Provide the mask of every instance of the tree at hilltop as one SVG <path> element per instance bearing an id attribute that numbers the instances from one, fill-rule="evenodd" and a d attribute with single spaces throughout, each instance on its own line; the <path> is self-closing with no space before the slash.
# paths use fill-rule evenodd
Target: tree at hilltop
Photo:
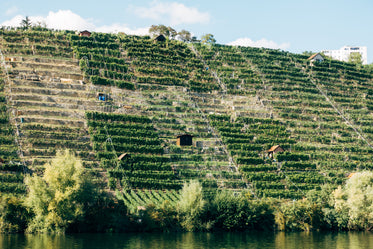
<path id="1" fill-rule="evenodd" d="M 182 31 L 178 32 L 178 35 L 181 41 L 186 42 L 190 42 L 192 41 L 192 37 L 190 32 L 186 30 L 182 29 L 184 30 L 180 30 Z"/>
<path id="2" fill-rule="evenodd" d="M 360 53 L 356 52 L 352 53 L 350 53 L 348 60 L 348 62 L 358 65 L 362 65 L 363 61 L 362 60 L 362 55 Z"/>
<path id="3" fill-rule="evenodd" d="M 168 38 L 173 39 L 175 38 L 177 34 L 176 30 L 171 27 L 163 25 L 152 25 L 149 29 L 149 33 L 153 36 L 163 35 Z"/>
<path id="4" fill-rule="evenodd" d="M 20 24 L 22 29 L 25 30 L 26 30 L 30 28 L 32 24 L 30 19 L 27 15 L 25 18 L 25 19 L 22 20 Z"/>
<path id="5" fill-rule="evenodd" d="M 201 42 L 204 44 L 215 44 L 216 42 L 216 40 L 212 34 L 206 34 L 201 37 Z"/>

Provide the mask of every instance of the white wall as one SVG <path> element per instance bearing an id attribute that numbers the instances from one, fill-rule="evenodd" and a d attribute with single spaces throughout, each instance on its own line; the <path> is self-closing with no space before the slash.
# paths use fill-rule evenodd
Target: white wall
<path id="1" fill-rule="evenodd" d="M 326 55 L 331 57 L 334 59 L 342 61 L 348 62 L 349 57 L 351 53 L 357 52 L 361 54 L 362 58 L 362 61 L 364 65 L 368 64 L 367 53 L 367 47 L 365 46 L 359 46 L 361 47 L 355 46 L 345 46 L 338 50 L 327 50 L 321 51 Z"/>

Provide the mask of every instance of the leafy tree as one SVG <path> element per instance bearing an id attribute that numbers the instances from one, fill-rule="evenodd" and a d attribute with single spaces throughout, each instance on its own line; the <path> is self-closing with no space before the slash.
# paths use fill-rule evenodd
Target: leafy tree
<path id="1" fill-rule="evenodd" d="M 191 40 L 191 42 L 198 42 L 198 40 L 196 36 L 193 36 Z"/>
<path id="2" fill-rule="evenodd" d="M 173 28 L 165 26 L 166 25 L 152 25 L 149 29 L 149 33 L 153 36 L 163 35 L 166 37 L 173 39 L 176 37 L 177 33 Z"/>
<path id="3" fill-rule="evenodd" d="M 190 32 L 186 30 L 182 29 L 184 30 L 182 30 L 179 32 L 178 33 L 180 40 L 184 42 L 190 42 L 192 41 L 192 37 Z"/>
<path id="4" fill-rule="evenodd" d="M 26 228 L 27 222 L 30 217 L 30 213 L 28 212 L 21 199 L 13 196 L 2 196 L 0 199 L 0 232 L 11 233 L 19 232 L 23 232 Z"/>
<path id="5" fill-rule="evenodd" d="M 26 177 L 25 182 L 28 188 L 28 194 L 25 202 L 28 207 L 33 211 L 35 215 L 31 221 L 27 230 L 29 232 L 64 232 L 69 226 L 83 217 L 86 205 L 89 206 L 95 195 L 92 182 L 85 173 L 81 161 L 70 151 L 66 150 L 64 153 L 58 152 L 56 157 L 49 163 L 45 164 L 45 171 L 43 176 L 35 176 Z"/>
<path id="6" fill-rule="evenodd" d="M 25 30 L 29 29 L 31 26 L 32 25 L 31 22 L 30 18 L 27 16 L 26 15 L 25 19 L 22 20 L 20 24 L 22 29 Z"/>
<path id="7" fill-rule="evenodd" d="M 288 202 L 282 202 L 277 208 L 275 215 L 275 220 L 278 230 L 287 231 L 308 231 L 319 228 L 323 215 L 321 208 L 321 206 L 316 205 L 305 198 L 301 200 L 294 201 Z"/>
<path id="8" fill-rule="evenodd" d="M 336 230 L 343 229 L 347 226 L 343 224 L 343 217 L 342 213 L 337 213 L 334 207 L 335 203 L 333 194 L 332 194 L 335 189 L 333 185 L 327 184 L 322 185 L 320 190 L 315 189 L 311 190 L 307 193 L 307 200 L 314 204 L 322 207 L 322 220 L 320 220 L 320 224 L 316 225 L 321 229 L 326 230 Z"/>
<path id="9" fill-rule="evenodd" d="M 32 29 L 38 31 L 47 31 L 48 29 L 47 30 L 47 25 L 45 21 L 36 21 L 38 22 L 34 25 L 33 25 Z"/>
<path id="10" fill-rule="evenodd" d="M 358 65 L 362 65 L 363 61 L 362 60 L 362 55 L 358 52 L 352 52 L 354 53 L 350 53 L 348 60 L 348 62 Z"/>
<path id="11" fill-rule="evenodd" d="M 206 204 L 206 202 L 203 198 L 202 188 L 201 184 L 197 181 L 190 181 L 189 183 L 185 183 L 181 191 L 180 201 L 177 204 L 180 223 L 183 228 L 188 231 L 193 231 L 201 229 L 201 220 Z"/>
<path id="12" fill-rule="evenodd" d="M 259 230 L 272 228 L 274 224 L 273 210 L 269 209 L 269 204 L 265 199 L 261 200 L 250 200 L 247 195 L 240 194 L 236 195 L 231 191 L 226 190 L 218 193 L 212 203 L 212 216 L 215 222 L 214 224 L 216 228 L 230 231 L 241 230 L 247 230 L 254 229 Z"/>
<path id="13" fill-rule="evenodd" d="M 312 51 L 305 51 L 301 53 L 303 54 L 301 55 L 309 56 L 311 56 L 316 53 Z"/>
<path id="14" fill-rule="evenodd" d="M 216 42 L 216 40 L 212 34 L 206 34 L 201 37 L 201 42 L 204 44 L 215 44 Z"/>
<path id="15" fill-rule="evenodd" d="M 362 171 L 354 174 L 351 178 L 347 180 L 345 185 L 343 188 L 339 187 L 338 189 L 334 191 L 335 203 L 335 208 L 337 212 L 344 214 L 344 220 L 348 220 L 348 228 L 357 230 L 364 229 L 370 229 L 373 225 L 373 172 L 367 171 Z"/>
<path id="16" fill-rule="evenodd" d="M 170 27 L 166 27 L 168 28 L 169 38 L 174 39 L 175 39 L 175 38 L 177 35 L 178 34 L 176 30 Z"/>

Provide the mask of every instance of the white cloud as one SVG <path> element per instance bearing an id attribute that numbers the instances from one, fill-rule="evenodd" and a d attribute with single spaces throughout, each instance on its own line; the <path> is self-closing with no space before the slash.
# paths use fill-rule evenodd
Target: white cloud
<path id="1" fill-rule="evenodd" d="M 45 19 L 45 23 L 46 23 L 48 28 L 59 29 L 79 30 L 83 30 L 86 29 L 91 30 L 95 28 L 95 25 L 89 21 L 74 13 L 70 10 L 60 10 L 56 12 L 54 12 L 50 11 L 48 15 Z"/>
<path id="2" fill-rule="evenodd" d="M 29 16 L 32 24 L 42 23 L 46 24 L 48 28 L 62 30 L 88 30 L 100 32 L 123 32 L 127 34 L 142 35 L 147 35 L 149 27 L 142 28 L 132 29 L 125 24 L 116 24 L 100 26 L 96 26 L 91 20 L 85 19 L 69 10 L 59 10 L 56 12 L 50 11 L 46 17 L 40 16 Z M 17 15 L 11 19 L 0 24 L 0 26 L 6 26 L 19 27 L 22 21 L 25 17 L 21 15 Z"/>
<path id="3" fill-rule="evenodd" d="M 18 12 L 18 8 L 15 6 L 14 6 L 10 7 L 10 8 L 6 10 L 5 14 L 8 16 L 10 16 L 16 14 Z"/>
<path id="4" fill-rule="evenodd" d="M 25 18 L 21 15 L 17 15 L 12 18 L 12 19 L 5 21 L 4 22 L 0 24 L 0 26 L 7 26 L 16 27 L 20 26 L 21 20 Z"/>
<path id="5" fill-rule="evenodd" d="M 161 2 L 153 1 L 150 7 L 136 7 L 134 6 L 130 7 L 137 15 L 143 18 L 147 18 L 168 23 L 171 25 L 188 24 L 197 24 L 195 23 L 205 24 L 210 21 L 210 14 L 207 12 L 201 12 L 196 8 L 192 7 L 188 7 L 181 3 L 174 2 L 168 3 L 170 2 Z"/>
<path id="6" fill-rule="evenodd" d="M 249 38 L 240 38 L 236 40 L 227 44 L 228 45 L 238 46 L 253 47 L 259 47 L 275 49 L 280 49 L 284 50 L 290 47 L 290 43 L 286 43 L 278 44 L 276 42 L 268 40 L 264 38 L 260 39 L 261 40 L 254 41 Z"/>
<path id="7" fill-rule="evenodd" d="M 150 27 L 133 29 L 129 28 L 126 24 L 113 24 L 111 25 L 107 25 L 101 26 L 96 28 L 95 31 L 99 32 L 108 33 L 113 33 L 124 32 L 125 34 L 134 35 L 147 35 L 150 33 L 148 32 L 149 28 Z"/>
<path id="8" fill-rule="evenodd" d="M 85 29 L 89 29 L 91 30 L 95 28 L 94 24 L 86 20 L 78 15 L 74 13 L 70 10 L 60 10 L 56 12 L 50 11 L 46 17 L 40 16 L 29 16 L 31 23 L 35 24 L 39 22 L 45 22 L 48 28 L 57 29 L 80 30 Z M 20 26 L 21 21 L 26 17 L 21 15 L 17 15 L 11 19 L 0 24 L 2 26 L 11 26 L 16 27 Z"/>

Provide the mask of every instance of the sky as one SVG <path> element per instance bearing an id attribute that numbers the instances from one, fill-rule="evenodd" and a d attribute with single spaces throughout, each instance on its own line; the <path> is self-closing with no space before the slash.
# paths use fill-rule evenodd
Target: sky
<path id="1" fill-rule="evenodd" d="M 329 49 L 338 49 L 344 46 L 368 46 L 368 64 L 373 62 L 373 42 L 373 0 L 233 0 L 229 1 L 207 0 L 123 0 L 119 1 L 109 0 L 100 1 L 72 0 L 51 1 L 39 0 L 0 0 L 0 26 L 19 26 L 21 20 L 28 16 L 32 23 L 42 22 L 46 24 L 48 28 L 76 30 L 87 30 L 99 32 L 123 32 L 129 34 L 145 35 L 151 25 L 161 24 L 172 27 L 177 31 L 184 29 L 189 31 L 198 38 L 205 34 L 213 34 L 218 43 L 222 44 L 263 47 L 279 49 L 296 53 L 307 51 L 317 52 Z"/>

